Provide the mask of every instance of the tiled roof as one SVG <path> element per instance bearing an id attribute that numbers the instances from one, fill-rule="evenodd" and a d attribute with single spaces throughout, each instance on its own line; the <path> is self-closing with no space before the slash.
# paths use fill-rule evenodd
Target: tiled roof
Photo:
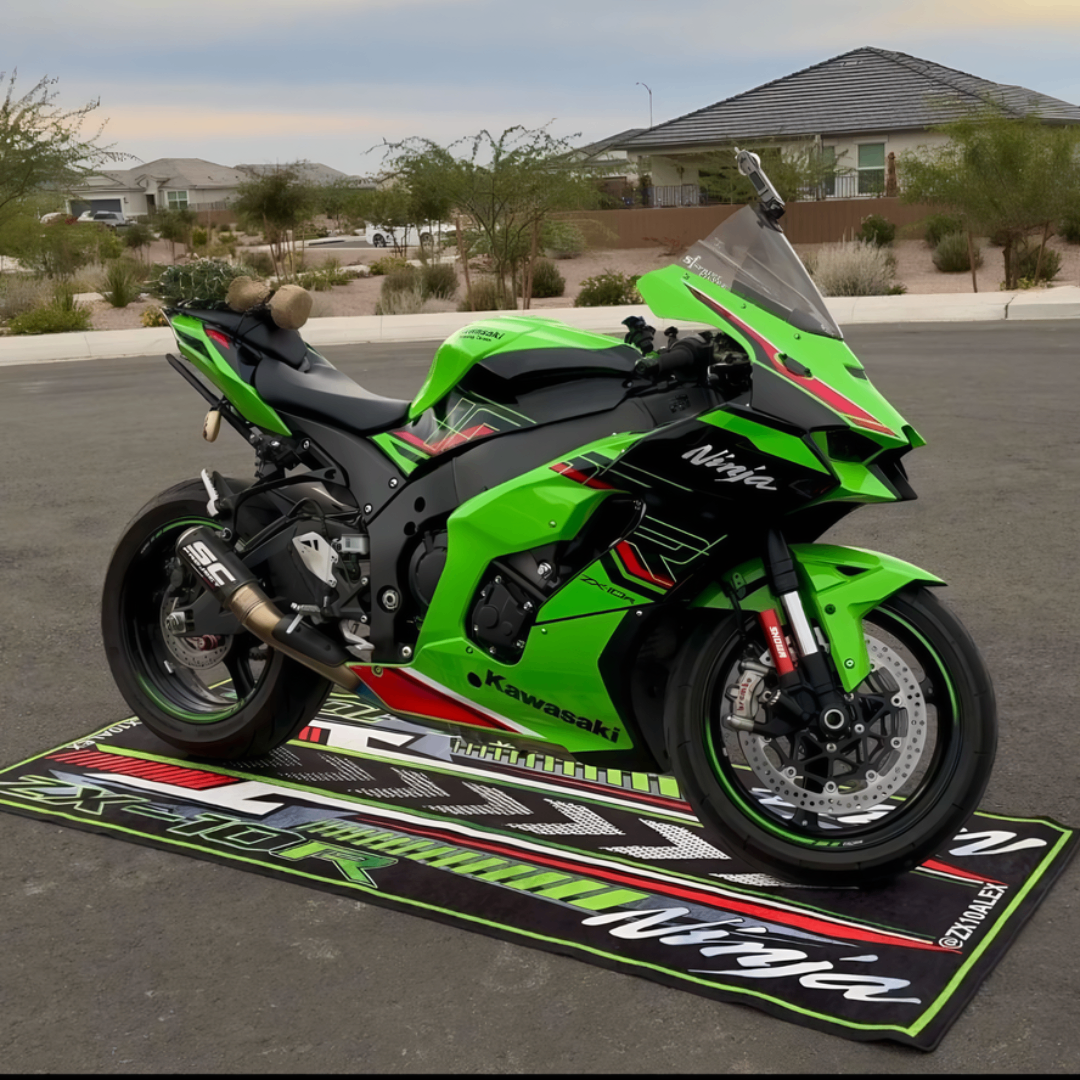
<path id="1" fill-rule="evenodd" d="M 921 129 L 957 118 L 989 96 L 1017 116 L 1035 111 L 1045 120 L 1080 124 L 1080 108 L 1025 88 L 1000 84 L 905 54 L 872 47 L 862 47 L 659 125 L 620 144 L 622 149 L 645 152 L 741 139 L 771 137 L 775 138 Z"/>

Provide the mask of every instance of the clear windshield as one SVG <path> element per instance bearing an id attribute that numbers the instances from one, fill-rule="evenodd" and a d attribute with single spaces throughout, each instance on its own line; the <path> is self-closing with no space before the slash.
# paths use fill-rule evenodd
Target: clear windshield
<path id="1" fill-rule="evenodd" d="M 842 334 L 829 312 L 821 295 L 786 237 L 752 206 L 746 206 L 728 218 L 708 237 L 694 244 L 676 264 L 716 283 L 806 332 L 841 338 Z"/>

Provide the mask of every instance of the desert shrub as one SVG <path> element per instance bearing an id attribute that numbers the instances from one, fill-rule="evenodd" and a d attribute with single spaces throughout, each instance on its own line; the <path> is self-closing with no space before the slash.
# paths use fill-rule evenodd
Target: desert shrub
<path id="1" fill-rule="evenodd" d="M 170 305 L 185 300 L 210 303 L 224 301 L 230 284 L 235 278 L 243 275 L 254 276 L 252 268 L 228 263 L 218 259 L 201 259 L 189 264 L 166 266 L 152 277 L 147 290 Z"/>
<path id="2" fill-rule="evenodd" d="M 509 301 L 509 289 L 504 288 L 500 294 L 494 278 L 490 276 L 481 276 L 471 282 L 471 287 L 465 298 L 458 305 L 458 311 L 483 311 L 504 310 L 516 307 L 516 303 Z"/>
<path id="3" fill-rule="evenodd" d="M 1070 243 L 1080 243 L 1080 211 L 1075 214 L 1064 218 L 1058 223 L 1057 230 L 1060 236 L 1066 241 Z"/>
<path id="4" fill-rule="evenodd" d="M 161 327 L 169 325 L 162 309 L 155 305 L 151 305 L 144 310 L 140 317 L 140 321 L 143 327 Z"/>
<path id="5" fill-rule="evenodd" d="M 122 231 L 121 240 L 125 247 L 131 251 L 136 251 L 150 245 L 154 238 L 151 230 L 148 225 L 137 222 L 132 223 Z"/>
<path id="6" fill-rule="evenodd" d="M 856 238 L 881 248 L 887 246 L 894 241 L 896 233 L 896 226 L 880 214 L 872 214 L 862 219 L 861 225 Z"/>
<path id="7" fill-rule="evenodd" d="M 968 245 L 968 237 L 966 232 L 952 232 L 943 236 L 934 251 L 932 257 L 934 264 L 940 272 L 948 273 L 965 272 L 971 269 Z M 976 268 L 982 265 L 982 254 L 979 245 L 972 241 L 972 248 L 974 252 Z"/>
<path id="8" fill-rule="evenodd" d="M 47 304 L 52 295 L 52 289 L 49 283 L 41 278 L 25 275 L 5 274 L 0 277 L 0 323 L 13 317 L 24 314 Z"/>
<path id="9" fill-rule="evenodd" d="M 531 294 L 531 299 L 560 297 L 564 295 L 565 289 L 565 279 L 551 260 L 541 258 L 534 261 Z M 523 283 L 519 291 L 523 291 Z"/>
<path id="10" fill-rule="evenodd" d="M 892 291 L 895 260 L 889 252 L 870 243 L 855 240 L 821 246 L 815 255 L 813 278 L 824 296 L 856 296 L 887 295 Z"/>
<path id="11" fill-rule="evenodd" d="M 191 232 L 191 243 L 193 247 L 200 248 L 205 247 L 208 241 L 208 230 L 199 226 L 194 226 Z"/>
<path id="12" fill-rule="evenodd" d="M 932 248 L 936 248 L 946 235 L 964 232 L 964 222 L 959 216 L 942 213 L 934 213 L 923 220 L 925 242 Z"/>
<path id="13" fill-rule="evenodd" d="M 401 292 L 408 292 L 413 290 L 422 289 L 420 270 L 407 264 L 405 266 L 392 270 L 384 275 L 380 290 L 380 298 L 386 298 L 390 293 Z"/>
<path id="14" fill-rule="evenodd" d="M 586 246 L 585 236 L 581 228 L 572 222 L 552 220 L 545 222 L 541 236 L 541 242 L 544 249 L 557 259 L 573 258 L 585 250 Z"/>
<path id="15" fill-rule="evenodd" d="M 245 254 L 244 260 L 257 277 L 266 277 L 274 274 L 275 270 L 273 261 L 270 255 L 266 252 L 253 252 Z"/>
<path id="16" fill-rule="evenodd" d="M 454 266 L 450 263 L 429 263 L 421 269 L 421 281 L 425 295 L 440 299 L 452 299 L 457 292 L 459 283 Z"/>
<path id="17" fill-rule="evenodd" d="M 16 316 L 9 321 L 8 326 L 12 335 L 25 335 L 82 331 L 90 329 L 90 313 L 89 309 L 75 302 L 73 290 L 69 287 L 58 287 L 54 292 L 51 301 L 46 304 Z"/>
<path id="18" fill-rule="evenodd" d="M 386 275 L 396 270 L 401 270 L 410 266 L 408 262 L 405 258 L 398 256 L 385 256 L 370 263 L 370 273 L 373 275 Z"/>
<path id="19" fill-rule="evenodd" d="M 1037 278 L 1036 273 L 1039 257 L 1039 242 L 1030 242 L 1019 246 L 1013 255 L 1018 261 L 1020 279 L 1029 281 L 1033 285 L 1043 281 L 1049 282 L 1054 279 L 1060 271 L 1062 259 L 1060 253 L 1047 247 L 1043 253 L 1042 263 Z"/>
<path id="20" fill-rule="evenodd" d="M 584 279 L 577 297 L 574 303 L 575 307 L 613 306 L 631 304 L 639 304 L 643 302 L 636 288 L 637 275 L 632 277 L 613 270 L 608 270 L 598 275 Z"/>
<path id="21" fill-rule="evenodd" d="M 105 285 L 102 291 L 103 298 L 116 308 L 123 308 L 138 298 L 142 290 L 138 275 L 131 263 L 123 260 L 115 260 L 107 265 L 105 272 Z"/>
<path id="22" fill-rule="evenodd" d="M 375 315 L 395 315 L 416 314 L 422 311 L 426 299 L 417 276 L 411 285 L 405 288 L 390 290 L 385 289 L 386 281 L 384 281 L 379 301 L 375 304 Z"/>

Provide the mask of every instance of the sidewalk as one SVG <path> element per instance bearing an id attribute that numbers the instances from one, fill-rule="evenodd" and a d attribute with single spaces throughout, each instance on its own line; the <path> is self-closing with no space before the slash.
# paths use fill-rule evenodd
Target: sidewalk
<path id="1" fill-rule="evenodd" d="M 912 295 L 828 299 L 830 312 L 842 328 L 850 325 L 936 322 L 1007 321 L 1080 318 L 1080 286 L 1064 286 L 1055 288 L 1013 292 Z M 0 337 L 0 367 L 19 364 L 163 354 L 177 348 L 170 328 L 159 328 Z M 368 316 L 311 319 L 302 330 L 303 339 L 313 346 L 401 341 L 441 341 L 459 328 L 479 319 L 512 314 L 508 312 L 455 312 L 406 316 Z M 531 314 L 564 322 L 578 328 L 613 334 L 623 333 L 622 320 L 633 314 L 658 322 L 645 305 L 596 308 L 538 309 Z M 701 329 L 710 324 L 679 323 L 681 329 Z"/>

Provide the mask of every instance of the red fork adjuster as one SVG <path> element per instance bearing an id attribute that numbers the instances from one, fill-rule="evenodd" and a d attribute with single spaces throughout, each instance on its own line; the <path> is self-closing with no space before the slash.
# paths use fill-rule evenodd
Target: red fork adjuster
<path id="1" fill-rule="evenodd" d="M 758 619 L 765 636 L 778 675 L 783 676 L 791 673 L 796 669 L 782 628 L 774 609 L 758 612 Z"/>

